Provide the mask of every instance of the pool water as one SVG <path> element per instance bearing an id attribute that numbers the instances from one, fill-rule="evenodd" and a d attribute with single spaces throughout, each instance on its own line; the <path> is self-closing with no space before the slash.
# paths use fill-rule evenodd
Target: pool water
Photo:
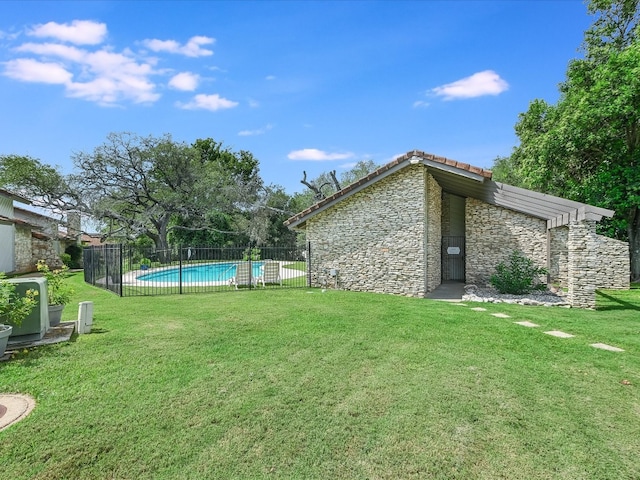
<path id="1" fill-rule="evenodd" d="M 211 282 L 226 282 L 235 276 L 236 270 L 236 263 L 216 263 L 214 264 L 204 264 L 182 267 L 182 276 L 180 279 L 180 267 L 170 268 L 137 276 L 137 280 L 145 281 L 166 282 L 198 283 Z M 261 275 L 262 262 L 252 262 L 252 274 L 256 277 Z"/>

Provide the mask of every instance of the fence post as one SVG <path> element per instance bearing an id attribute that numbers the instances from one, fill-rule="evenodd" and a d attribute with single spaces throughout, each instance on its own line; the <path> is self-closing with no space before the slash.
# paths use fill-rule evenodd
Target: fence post
<path id="1" fill-rule="evenodd" d="M 179 263 L 179 294 L 182 294 L 183 292 L 182 270 L 182 249 L 183 249 L 182 245 L 178 245 Z"/>
<path id="2" fill-rule="evenodd" d="M 103 247 L 103 260 L 105 264 L 105 284 L 106 290 L 110 290 L 109 285 L 109 279 L 110 275 L 109 268 L 108 254 L 107 245 L 106 245 L 104 246 Z"/>
<path id="3" fill-rule="evenodd" d="M 311 243 L 307 241 L 307 286 L 310 288 L 312 284 L 311 269 Z"/>
<path id="4" fill-rule="evenodd" d="M 249 272 L 249 290 L 253 289 L 252 288 L 253 281 L 252 262 L 252 251 L 251 244 L 249 243 L 247 248 L 248 252 Z"/>
<path id="5" fill-rule="evenodd" d="M 124 275 L 123 268 L 124 264 L 123 259 L 123 245 L 124 244 L 120 243 L 119 248 L 119 280 L 120 280 L 119 287 L 119 296 L 123 298 L 123 279 Z"/>

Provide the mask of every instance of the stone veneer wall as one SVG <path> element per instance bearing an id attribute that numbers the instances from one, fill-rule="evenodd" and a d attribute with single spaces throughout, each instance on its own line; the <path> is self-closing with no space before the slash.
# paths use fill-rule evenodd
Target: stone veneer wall
<path id="1" fill-rule="evenodd" d="M 558 285 L 563 288 L 568 288 L 568 250 L 567 245 L 569 230 L 568 226 L 556 227 L 550 230 L 550 246 L 551 250 L 550 255 L 549 280 L 551 284 Z"/>
<path id="2" fill-rule="evenodd" d="M 36 265 L 39 259 L 44 259 L 51 268 L 58 268 L 63 265 L 57 249 L 57 242 L 49 239 L 39 238 L 34 237 L 30 228 L 16 225 L 15 238 L 15 256 L 16 264 L 15 271 L 18 273 L 36 272 Z"/>
<path id="3" fill-rule="evenodd" d="M 422 165 L 407 167 L 383 179 L 308 220 L 306 226 L 307 239 L 311 244 L 311 281 L 313 286 L 335 287 L 349 290 L 399 294 L 411 296 L 424 296 L 426 292 L 426 273 L 425 232 L 432 232 L 425 225 L 425 199 L 429 194 L 425 187 L 427 173 Z M 336 278 L 330 275 L 332 268 L 338 272 Z"/>
<path id="4" fill-rule="evenodd" d="M 426 288 L 427 292 L 433 291 L 441 283 L 442 275 L 442 257 L 441 253 L 442 243 L 442 190 L 440 186 L 432 176 L 427 174 L 425 195 L 426 207 L 426 265 L 427 283 Z"/>
<path id="5" fill-rule="evenodd" d="M 16 225 L 15 234 L 15 272 L 22 273 L 29 272 L 36 269 L 33 262 L 31 229 L 27 227 Z"/>
<path id="6" fill-rule="evenodd" d="M 59 248 L 59 242 L 48 239 L 41 239 L 32 237 L 32 251 L 33 255 L 32 260 L 33 270 L 35 270 L 35 266 L 39 260 L 44 259 L 50 268 L 59 268 L 63 266 L 58 250 Z"/>
<path id="7" fill-rule="evenodd" d="M 629 247 L 628 243 L 600 235 L 594 235 L 592 248 L 597 249 L 593 252 L 585 252 L 589 259 L 588 270 L 595 288 L 614 289 L 628 289 L 630 273 Z M 568 246 L 569 226 L 564 226 L 551 229 L 551 256 L 550 279 L 551 283 L 557 284 L 564 288 L 568 288 L 569 284 L 568 257 Z M 590 229 L 589 235 L 595 234 Z"/>
<path id="8" fill-rule="evenodd" d="M 629 246 L 628 242 L 621 241 L 600 235 L 596 235 L 596 239 L 598 246 L 594 271 L 596 288 L 615 289 L 630 289 L 630 261 Z"/>
<path id="9" fill-rule="evenodd" d="M 519 250 L 527 257 L 533 260 L 535 264 L 543 268 L 547 268 L 547 250 L 546 221 L 504 208 L 488 204 L 474 198 L 467 198 L 465 207 L 466 217 L 466 257 L 465 262 L 467 283 L 483 286 L 489 285 L 491 275 L 495 272 L 496 265 L 507 260 L 514 250 Z"/>
<path id="10" fill-rule="evenodd" d="M 595 301 L 596 280 L 592 268 L 599 262 L 596 258 L 598 254 L 598 243 L 596 237 L 594 220 L 570 223 L 567 243 L 568 251 L 568 292 L 567 297 L 570 304 L 575 307 L 588 308 L 595 308 Z"/>

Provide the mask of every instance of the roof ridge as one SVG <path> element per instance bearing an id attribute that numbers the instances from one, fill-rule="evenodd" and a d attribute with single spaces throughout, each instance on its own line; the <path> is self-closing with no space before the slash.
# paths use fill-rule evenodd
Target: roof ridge
<path id="1" fill-rule="evenodd" d="M 374 179 L 389 170 L 404 162 L 407 162 L 415 157 L 420 157 L 424 160 L 427 160 L 456 168 L 479 175 L 487 179 L 491 179 L 492 175 L 491 171 L 439 156 L 415 149 L 398 157 L 365 176 L 353 182 L 345 187 L 286 220 L 284 224 L 288 226 L 327 204 L 336 200 L 356 188 Z"/>

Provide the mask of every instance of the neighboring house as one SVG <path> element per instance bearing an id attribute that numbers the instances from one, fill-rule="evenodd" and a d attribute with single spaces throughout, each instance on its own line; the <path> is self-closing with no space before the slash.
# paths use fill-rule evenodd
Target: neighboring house
<path id="1" fill-rule="evenodd" d="M 77 242 L 77 235 L 70 229 L 61 228 L 61 222 L 53 218 L 15 206 L 14 202 L 29 204 L 29 200 L 0 188 L 0 270 L 9 273 L 19 273 L 35 271 L 35 266 L 38 260 L 43 259 L 52 267 L 58 267 L 62 265 L 60 255 L 65 252 L 66 247 Z"/>
<path id="2" fill-rule="evenodd" d="M 538 265 L 549 270 L 549 282 L 566 288 L 568 301 L 572 306 L 595 307 L 595 288 L 629 288 L 629 244 L 596 234 L 596 223 L 604 217 L 612 217 L 613 211 L 492 181 L 490 171 L 418 151 L 413 150 L 286 221 L 287 226 L 305 232 L 311 251 L 310 271 L 312 286 L 334 286 L 348 290 L 379 292 L 423 297 L 444 281 L 460 281 L 484 286 L 488 284 L 497 264 L 507 259 L 515 249 L 521 251 Z"/>
<path id="3" fill-rule="evenodd" d="M 17 229 L 16 224 L 20 225 L 22 222 L 16 220 L 14 213 L 14 202 L 18 202 L 26 204 L 31 203 L 27 199 L 0 188 L 0 272 L 12 272 L 16 270 L 16 233 Z"/>
<path id="4" fill-rule="evenodd" d="M 81 244 L 84 248 L 84 246 L 98 246 L 103 245 L 102 234 L 98 233 L 83 233 L 81 237 Z"/>

